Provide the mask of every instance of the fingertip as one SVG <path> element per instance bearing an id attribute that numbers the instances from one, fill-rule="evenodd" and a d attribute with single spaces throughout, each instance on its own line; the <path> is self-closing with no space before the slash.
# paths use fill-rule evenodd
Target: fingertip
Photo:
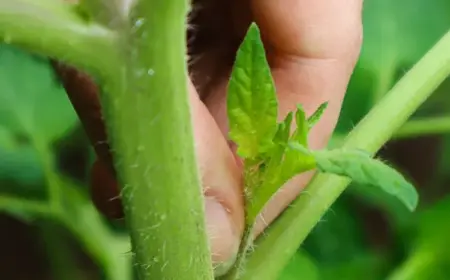
<path id="1" fill-rule="evenodd" d="M 97 209 L 105 216 L 111 219 L 121 219 L 124 215 L 122 208 L 122 205 L 120 197 L 120 192 L 116 181 L 108 168 L 101 160 L 97 159 L 94 163 L 91 170 L 91 174 L 90 187 L 92 200 Z"/>

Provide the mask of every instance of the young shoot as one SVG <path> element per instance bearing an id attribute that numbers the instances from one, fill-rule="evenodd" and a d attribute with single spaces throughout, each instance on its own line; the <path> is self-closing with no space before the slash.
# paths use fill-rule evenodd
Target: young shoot
<path id="1" fill-rule="evenodd" d="M 230 127 L 229 137 L 238 147 L 237 154 L 244 162 L 244 179 L 246 222 L 246 228 L 242 242 L 241 249 L 234 268 L 229 274 L 229 279 L 239 279 L 239 273 L 249 250 L 252 246 L 252 232 L 256 218 L 269 200 L 284 184 L 295 176 L 310 170 L 316 169 L 320 172 L 329 173 L 348 177 L 358 183 L 371 185 L 377 187 L 400 200 L 411 212 L 416 208 L 418 201 L 418 195 L 414 187 L 399 173 L 381 161 L 372 158 L 368 153 L 358 150 L 345 150 L 339 149 L 314 151 L 309 148 L 308 141 L 308 136 L 311 129 L 321 118 L 323 113 L 326 109 L 327 103 L 322 104 L 311 116 L 307 117 L 301 105 L 297 105 L 297 110 L 288 114 L 282 121 L 278 123 L 278 104 L 274 82 L 257 25 L 252 23 L 238 51 L 229 83 L 227 99 L 227 110 Z M 296 129 L 291 132 L 291 125 L 294 120 Z"/>

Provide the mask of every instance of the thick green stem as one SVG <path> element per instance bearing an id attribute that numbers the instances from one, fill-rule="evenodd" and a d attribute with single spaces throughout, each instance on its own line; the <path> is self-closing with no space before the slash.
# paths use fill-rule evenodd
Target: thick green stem
<path id="1" fill-rule="evenodd" d="M 212 263 L 204 218 L 204 203 L 195 155 L 188 91 L 188 78 L 186 62 L 186 17 L 188 9 L 187 0 L 160 1 L 156 0 L 139 1 L 132 9 L 128 20 L 123 14 L 104 13 L 100 18 L 105 23 L 105 16 L 111 15 L 109 29 L 84 19 L 74 7 L 57 0 L 0 0 L 0 38 L 7 42 L 22 45 L 35 52 L 52 57 L 94 73 L 102 84 L 104 113 L 120 181 L 122 186 L 123 202 L 127 222 L 130 227 L 135 267 L 141 279 L 213 279 Z M 103 1 L 104 6 L 111 2 Z"/>
<path id="2" fill-rule="evenodd" d="M 116 165 L 122 188 L 122 198 L 126 220 L 130 230 L 135 266 L 141 279 L 166 279 L 193 280 L 213 279 L 212 263 L 206 230 L 203 197 L 195 154 L 188 90 L 188 81 L 185 33 L 188 4 L 186 0 L 161 1 L 157 0 L 140 1 L 131 9 L 129 22 L 117 27 L 119 35 L 122 65 L 114 77 L 107 77 L 103 88 L 105 93 L 102 97 L 103 106 Z"/>
<path id="3" fill-rule="evenodd" d="M 276 278 L 323 215 L 342 193 L 351 181 L 346 178 L 328 174 L 317 174 L 305 190 L 270 227 L 267 232 L 256 241 L 254 253 L 249 258 L 243 279 L 271 280 Z M 450 73 L 450 31 L 392 88 L 392 89 L 369 113 L 355 128 L 348 136 L 342 147 L 353 149 L 363 149 L 373 154 L 377 152 L 390 138 L 395 132 L 424 101 L 428 98 Z"/>
<path id="4" fill-rule="evenodd" d="M 114 46 L 116 38 L 115 34 L 106 28 L 93 22 L 86 21 L 76 10 L 74 6 L 60 0 L 0 0 L 0 41 L 21 45 L 34 52 L 55 58 L 93 72 L 108 71 L 116 62 L 117 54 Z"/>

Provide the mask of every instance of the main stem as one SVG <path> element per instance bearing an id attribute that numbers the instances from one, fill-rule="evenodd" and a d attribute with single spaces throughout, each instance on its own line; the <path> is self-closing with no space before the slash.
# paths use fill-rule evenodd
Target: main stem
<path id="1" fill-rule="evenodd" d="M 214 279 L 204 217 L 204 204 L 194 148 L 194 143 L 189 100 L 186 59 L 185 24 L 188 5 L 186 0 L 145 0 L 137 3 L 131 11 L 129 20 L 115 27 L 120 35 L 123 66 L 119 68 L 116 77 L 111 77 L 105 82 L 103 101 L 108 129 L 114 152 L 114 158 L 122 187 L 122 196 L 126 220 L 130 230 L 134 260 L 140 279 L 197 279 L 201 280 Z"/>
<path id="2" fill-rule="evenodd" d="M 186 17 L 188 9 L 187 0 L 135 0 L 129 18 L 119 9 L 111 9 L 97 17 L 100 7 L 106 10 L 111 5 L 117 5 L 118 1 L 96 1 L 101 5 L 86 6 L 96 19 L 109 24 L 108 28 L 85 19 L 71 6 L 59 0 L 0 0 L 0 38 L 8 43 L 19 44 L 31 50 L 82 68 L 95 75 L 102 86 L 102 105 L 117 169 L 122 188 L 123 202 L 126 219 L 130 229 L 135 267 L 141 280 L 154 279 L 206 280 L 213 279 L 211 256 L 206 232 L 204 203 L 194 149 L 193 132 L 187 86 L 186 45 Z"/>
<path id="3" fill-rule="evenodd" d="M 374 154 L 385 144 L 396 131 L 423 102 L 428 98 L 450 73 L 450 30 L 393 88 L 369 113 L 355 128 L 348 136 L 343 144 L 343 148 L 354 149 L 363 149 Z M 268 280 L 275 279 L 323 215 L 346 188 L 350 181 L 346 178 L 329 174 L 317 174 L 307 187 L 303 195 L 299 196 L 271 226 L 266 233 L 259 238 L 255 245 L 256 250 L 250 257 L 246 267 L 243 279 Z"/>

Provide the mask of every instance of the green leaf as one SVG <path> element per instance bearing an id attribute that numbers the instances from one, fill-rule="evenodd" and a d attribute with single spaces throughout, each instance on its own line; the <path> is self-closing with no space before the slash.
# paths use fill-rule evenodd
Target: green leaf
<path id="1" fill-rule="evenodd" d="M 282 145 L 286 145 L 288 142 L 290 135 L 291 126 L 293 118 L 293 112 L 289 112 L 286 116 L 283 122 L 279 123 L 278 126 L 277 132 L 275 135 L 274 139 L 274 143 Z"/>
<path id="2" fill-rule="evenodd" d="M 283 184 L 296 175 L 303 172 L 315 168 L 314 158 L 310 155 L 287 149 L 287 145 L 290 140 L 297 142 L 306 147 L 308 146 L 308 131 L 320 118 L 327 105 L 326 103 L 321 105 L 315 113 L 308 119 L 301 105 L 298 105 L 295 113 L 296 129 L 291 136 L 291 125 L 294 118 L 294 113 L 290 112 L 281 123 L 277 124 L 278 105 L 274 83 L 271 75 L 271 71 L 265 56 L 265 52 L 257 25 L 252 24 L 249 29 L 245 38 L 238 51 L 228 88 L 227 105 L 227 110 L 230 129 L 229 136 L 238 146 L 237 154 L 245 161 L 245 186 L 247 205 L 251 205 L 247 212 L 248 219 L 252 220 L 257 213 L 277 190 Z"/>
<path id="3" fill-rule="evenodd" d="M 273 141 L 275 145 L 274 145 L 272 149 L 267 155 L 266 161 L 268 161 L 267 173 L 268 172 L 273 175 L 271 171 L 278 167 L 281 161 L 285 151 L 290 135 L 290 131 L 291 125 L 293 118 L 293 113 L 291 112 L 286 116 L 284 121 L 278 124 L 278 129 Z M 267 176 L 270 178 L 272 176 Z"/>
<path id="4" fill-rule="evenodd" d="M 316 167 L 316 163 L 314 158 L 311 154 L 300 151 L 286 150 L 285 154 L 284 159 L 280 167 L 281 171 L 279 181 L 282 185 L 295 176 L 307 171 L 314 169 Z"/>
<path id="5" fill-rule="evenodd" d="M 228 88 L 227 103 L 227 110 L 230 127 L 229 137 L 236 143 L 238 147 L 237 153 L 244 158 L 255 158 L 260 154 L 270 150 L 273 145 L 272 141 L 277 129 L 277 119 L 278 107 L 274 82 L 272 78 L 270 68 L 265 56 L 265 51 L 261 40 L 259 31 L 256 25 L 252 24 L 249 29 L 245 38 L 238 51 Z"/>
<path id="6" fill-rule="evenodd" d="M 250 193 L 249 200 L 251 207 L 247 210 L 250 219 L 254 218 L 271 197 L 282 185 L 295 176 L 301 173 L 311 170 L 316 167 L 314 157 L 310 155 L 309 151 L 304 152 L 287 148 L 289 140 L 297 143 L 301 143 L 306 146 L 309 128 L 305 113 L 299 104 L 295 114 L 296 124 L 297 128 L 291 137 L 290 134 L 290 129 L 293 117 L 292 111 L 286 116 L 285 120 L 278 125 L 278 129 L 273 141 L 272 149 L 267 152 L 264 156 L 262 164 L 263 168 L 256 169 L 252 166 L 247 166 L 245 170 L 251 170 L 246 172 L 246 190 Z M 251 171 L 256 170 L 256 172 Z"/>
<path id="7" fill-rule="evenodd" d="M 52 142 L 62 137 L 79 122 L 64 90 L 57 80 L 51 67 L 48 60 L 40 57 L 34 56 L 9 45 L 0 45 L 0 126 L 14 134 L 29 140 L 31 138 L 38 138 L 47 143 Z"/>
<path id="8" fill-rule="evenodd" d="M 280 165 L 283 159 L 288 141 L 289 141 L 291 124 L 293 119 L 293 113 L 291 112 L 285 117 L 284 121 L 278 124 L 278 129 L 273 141 L 274 145 L 270 151 L 264 156 L 266 156 L 264 160 L 265 166 L 264 170 L 261 171 L 265 187 L 266 186 L 276 186 L 279 182 L 279 176 L 281 169 Z"/>
<path id="9" fill-rule="evenodd" d="M 316 151 L 312 152 L 317 163 L 319 171 L 348 177 L 357 183 L 375 186 L 380 188 L 385 192 L 397 198 L 412 212 L 417 207 L 418 201 L 418 195 L 413 185 L 408 182 L 403 176 L 394 169 L 380 161 L 372 158 L 369 154 L 363 151 L 355 150 L 350 150 L 337 149 L 326 151 Z M 299 148 L 297 145 L 295 148 Z"/>
<path id="10" fill-rule="evenodd" d="M 304 151 L 295 150 L 291 149 L 286 149 L 283 162 L 280 168 L 281 170 L 279 178 L 281 184 L 287 182 L 288 180 L 301 173 L 315 168 L 315 162 L 314 157 L 310 155 L 307 151 L 307 149 Z M 309 125 L 307 120 L 306 115 L 301 105 L 297 105 L 297 110 L 295 115 L 296 123 L 297 128 L 290 139 L 290 141 L 297 143 L 304 147 L 308 148 L 308 139 Z"/>
<path id="11" fill-rule="evenodd" d="M 257 162 L 257 166 L 254 166 L 247 164 L 245 170 L 246 191 L 249 195 L 247 205 L 250 205 L 247 211 L 247 217 L 249 220 L 253 220 L 262 208 L 281 185 L 280 176 L 283 164 L 282 164 L 288 141 L 290 137 L 290 130 L 293 117 L 293 113 L 291 112 L 285 117 L 284 121 L 278 124 L 278 129 L 273 141 L 274 144 L 269 152 L 263 155 L 261 162 Z M 247 159 L 246 163 L 250 162 Z"/>
<path id="12" fill-rule="evenodd" d="M 297 105 L 297 110 L 295 114 L 296 126 L 297 127 L 291 139 L 297 142 L 306 147 L 308 147 L 308 138 L 309 126 L 308 122 L 306 118 L 306 114 L 301 105 Z"/>
<path id="13" fill-rule="evenodd" d="M 309 128 L 311 128 L 319 121 L 327 107 L 328 107 L 328 102 L 324 102 L 326 103 L 322 103 L 314 113 L 309 117 L 307 121 L 309 125 Z"/>

